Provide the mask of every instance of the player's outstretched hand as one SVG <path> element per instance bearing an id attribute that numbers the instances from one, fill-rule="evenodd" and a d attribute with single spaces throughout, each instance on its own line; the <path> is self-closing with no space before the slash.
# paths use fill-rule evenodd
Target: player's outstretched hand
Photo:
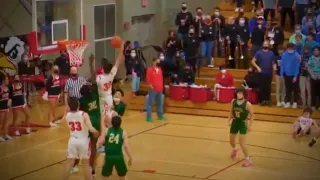
<path id="1" fill-rule="evenodd" d="M 98 138 L 97 145 L 97 147 L 101 147 L 105 142 L 105 137 L 101 136 Z"/>

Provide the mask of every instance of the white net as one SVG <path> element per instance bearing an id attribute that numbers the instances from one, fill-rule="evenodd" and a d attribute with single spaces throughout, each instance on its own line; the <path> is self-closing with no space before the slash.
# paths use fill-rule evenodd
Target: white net
<path id="1" fill-rule="evenodd" d="M 83 63 L 83 53 L 86 48 L 88 44 L 89 43 L 82 41 L 84 42 L 70 43 L 66 44 L 66 49 L 68 53 L 70 62 L 70 66 L 76 66 L 78 67 L 82 65 Z"/>

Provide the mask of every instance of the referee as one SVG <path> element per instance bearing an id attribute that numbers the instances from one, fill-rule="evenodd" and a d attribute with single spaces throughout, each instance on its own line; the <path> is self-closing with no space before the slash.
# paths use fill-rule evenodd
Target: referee
<path id="1" fill-rule="evenodd" d="M 70 72 L 70 77 L 66 82 L 64 92 L 64 99 L 66 107 L 66 112 L 68 112 L 70 108 L 68 106 L 68 99 L 71 98 L 75 98 L 80 99 L 81 97 L 81 95 L 80 90 L 82 86 L 86 84 L 86 82 L 87 82 L 85 78 L 78 75 L 78 72 L 77 67 L 71 67 Z M 79 172 L 78 167 L 79 162 L 78 158 L 75 162 L 73 169 L 71 173 Z"/>

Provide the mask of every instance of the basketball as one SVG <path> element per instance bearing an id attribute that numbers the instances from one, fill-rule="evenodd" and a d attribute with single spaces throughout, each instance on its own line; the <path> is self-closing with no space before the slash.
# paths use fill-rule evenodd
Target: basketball
<path id="1" fill-rule="evenodd" d="M 118 36 L 114 36 L 111 41 L 111 47 L 114 48 L 120 48 L 121 47 L 123 43 L 122 44 L 122 39 Z"/>

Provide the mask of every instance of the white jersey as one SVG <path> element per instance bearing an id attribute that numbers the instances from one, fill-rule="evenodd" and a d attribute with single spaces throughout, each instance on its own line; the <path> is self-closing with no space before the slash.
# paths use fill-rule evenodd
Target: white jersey
<path id="1" fill-rule="evenodd" d="M 303 130 L 307 127 L 310 127 L 312 125 L 313 121 L 311 118 L 300 117 L 299 120 L 299 124 L 301 129 Z"/>
<path id="2" fill-rule="evenodd" d="M 103 74 L 99 75 L 96 77 L 96 81 L 97 83 L 99 96 L 102 97 L 111 96 L 112 94 L 112 83 L 117 72 L 117 68 L 115 67 L 113 67 L 109 74 Z"/>
<path id="3" fill-rule="evenodd" d="M 84 116 L 83 118 L 84 112 L 82 111 L 78 111 L 76 112 L 68 112 L 66 115 L 66 120 L 69 126 L 70 132 L 70 137 L 81 138 L 88 138 L 89 136 L 89 129 L 85 123 L 84 120 Z"/>

